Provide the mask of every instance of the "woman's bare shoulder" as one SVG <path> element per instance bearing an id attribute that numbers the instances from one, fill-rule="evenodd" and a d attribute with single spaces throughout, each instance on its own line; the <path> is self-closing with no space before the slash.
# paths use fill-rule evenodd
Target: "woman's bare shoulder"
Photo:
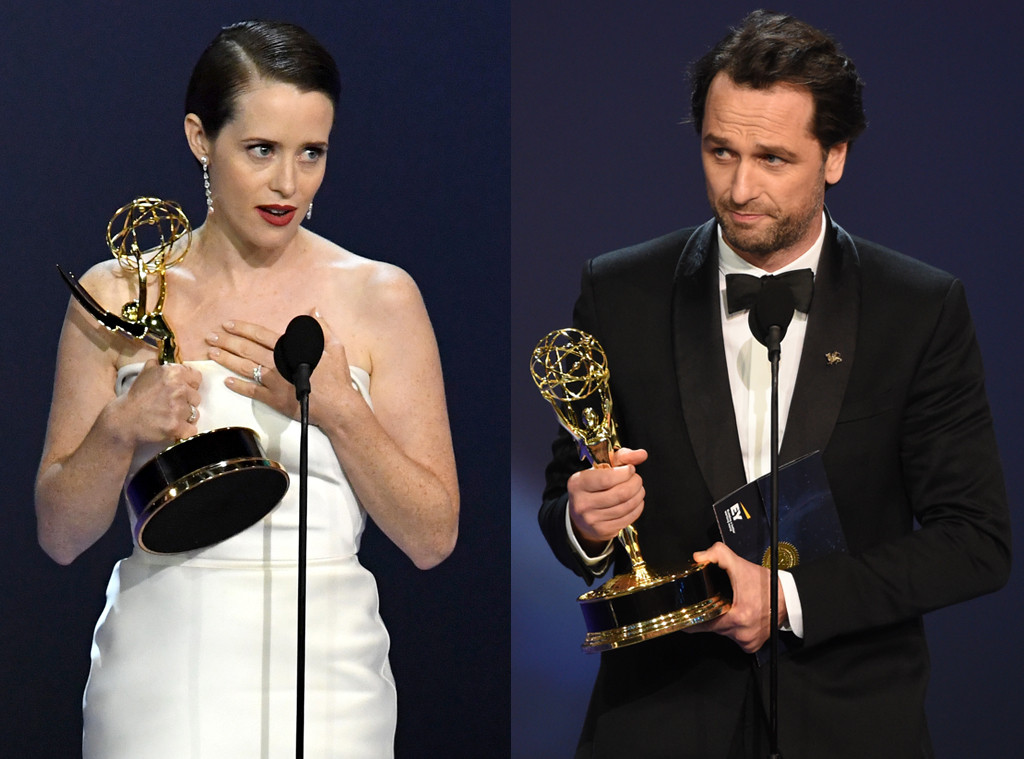
<path id="1" fill-rule="evenodd" d="M 96 264 L 89 268 L 79 279 L 80 284 L 87 290 L 92 297 L 109 311 L 119 313 L 124 303 L 138 298 L 138 276 L 133 272 L 129 272 L 122 268 L 116 260 L 110 259 Z"/>
<path id="2" fill-rule="evenodd" d="M 154 350 L 144 343 L 125 334 L 104 328 L 99 322 L 75 303 L 71 297 L 72 304 L 68 309 L 61 345 L 70 346 L 76 342 L 76 335 L 85 339 L 84 344 L 106 355 L 112 365 L 119 367 L 140 360 L 144 360 L 152 356 Z M 114 259 L 98 263 L 91 267 L 78 279 L 80 284 L 94 300 L 110 313 L 120 315 L 124 306 L 137 299 L 139 286 L 137 274 L 124 270 Z M 149 288 L 151 298 L 156 297 L 153 289 Z"/>
<path id="3" fill-rule="evenodd" d="M 362 301 L 368 301 L 382 305 L 398 305 L 402 302 L 411 298 L 415 301 L 420 301 L 419 291 L 412 277 L 404 269 L 394 264 L 362 255 L 325 240 L 326 246 L 324 250 L 324 261 L 329 272 L 332 285 L 350 293 L 358 292 Z"/>

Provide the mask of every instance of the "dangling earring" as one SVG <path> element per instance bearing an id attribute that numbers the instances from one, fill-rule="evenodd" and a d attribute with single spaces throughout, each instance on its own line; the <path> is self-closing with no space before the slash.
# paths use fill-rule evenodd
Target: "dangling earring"
<path id="1" fill-rule="evenodd" d="M 305 216 L 306 220 L 310 220 L 312 215 L 313 206 L 313 202 L 311 201 L 308 208 L 307 213 Z"/>
<path id="2" fill-rule="evenodd" d="M 201 159 L 203 170 L 203 178 L 206 202 L 209 214 L 214 213 L 213 201 L 210 186 L 210 180 L 208 170 L 208 166 L 209 162 L 207 156 L 203 155 Z"/>

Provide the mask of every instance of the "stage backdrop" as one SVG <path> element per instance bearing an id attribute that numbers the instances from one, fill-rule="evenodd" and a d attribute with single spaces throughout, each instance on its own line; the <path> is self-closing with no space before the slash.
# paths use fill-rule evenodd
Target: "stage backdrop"
<path id="1" fill-rule="evenodd" d="M 755 6 L 734 0 L 713 3 L 516 0 L 513 15 L 512 345 L 513 756 L 570 757 L 598 662 L 579 650 L 585 630 L 575 599 L 586 586 L 553 559 L 535 523 L 549 446 L 556 429 L 555 417 L 528 378 L 528 357 L 537 340 L 551 329 L 569 326 L 582 263 L 589 257 L 708 219 L 696 134 L 688 123 L 687 67 Z M 1020 341 L 1014 330 L 1024 322 L 1024 302 L 1013 289 L 1024 271 L 1019 237 L 1022 95 L 1018 34 L 1024 20 L 1018 4 L 952 1 L 938 10 L 890 1 L 839 5 L 792 0 L 779 7 L 836 34 L 864 77 L 869 128 L 851 152 L 842 181 L 827 194 L 833 216 L 849 230 L 958 274 L 964 280 L 984 353 L 988 385 L 1014 511 L 1024 487 Z M 1022 581 L 1018 570 L 1006 590 L 927 616 L 933 671 L 928 707 L 938 757 L 1017 755 L 1023 737 L 1021 683 Z M 1015 539 L 1018 558 L 1024 541 Z"/>
<path id="2" fill-rule="evenodd" d="M 304 25 L 334 53 L 344 81 L 326 176 L 309 228 L 359 253 L 398 264 L 420 285 L 440 345 L 463 499 L 460 540 L 453 556 L 436 570 L 421 572 L 373 528 L 367 531 L 361 556 L 379 579 L 382 613 L 392 635 L 392 662 L 399 689 L 399 757 L 507 755 L 509 727 L 509 601 L 507 351 L 509 308 L 509 4 L 362 0 L 274 1 L 207 3 L 5 3 L 0 33 L 0 117 L 4 142 L 2 171 L 6 210 L 0 222 L 3 265 L 0 375 L 3 538 L 0 547 L 0 732 L 3 756 L 63 759 L 77 755 L 81 729 L 81 695 L 88 669 L 90 640 L 112 564 L 129 550 L 127 520 L 122 517 L 106 537 L 66 569 L 51 562 L 36 545 L 31 492 L 45 429 L 57 340 L 69 294 L 54 269 L 58 262 L 77 274 L 110 255 L 104 241 L 106 223 L 118 206 L 142 194 L 179 200 L 195 223 L 205 214 L 201 176 L 184 140 L 182 102 L 192 64 L 222 26 L 246 18 L 280 18 Z"/>

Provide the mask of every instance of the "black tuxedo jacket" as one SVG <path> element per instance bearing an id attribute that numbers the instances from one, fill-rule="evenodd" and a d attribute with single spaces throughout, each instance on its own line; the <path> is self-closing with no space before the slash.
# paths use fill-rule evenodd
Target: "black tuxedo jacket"
<path id="1" fill-rule="evenodd" d="M 977 344 L 961 283 L 945 273 L 849 234 L 828 219 L 802 356 L 779 461 L 820 449 L 850 551 L 794 567 L 806 633 L 800 648 L 780 661 L 779 749 L 789 759 L 931 756 L 924 706 L 929 667 L 922 614 L 997 589 L 1008 580 L 1010 544 L 1008 509 Z M 638 468 L 646 489 L 645 508 L 636 525 L 645 559 L 654 567 L 675 567 L 718 538 L 710 505 L 745 482 L 723 348 L 716 231 L 714 221 L 588 261 L 575 311 L 575 326 L 596 335 L 609 357 L 611 391 L 622 445 L 649 450 L 649 460 Z M 750 721 L 750 694 L 763 693 L 767 678 L 732 641 L 713 634 L 676 633 L 603 655 L 579 748 L 580 757 L 727 757 L 740 727 Z M 573 441 L 562 431 L 554 446 L 539 523 L 558 558 L 591 583 L 593 575 L 569 547 L 565 528 L 566 478 L 582 466 Z M 629 561 L 617 545 L 615 572 L 627 571 Z M 826 361 L 826 353 L 839 353 L 841 362 Z"/>

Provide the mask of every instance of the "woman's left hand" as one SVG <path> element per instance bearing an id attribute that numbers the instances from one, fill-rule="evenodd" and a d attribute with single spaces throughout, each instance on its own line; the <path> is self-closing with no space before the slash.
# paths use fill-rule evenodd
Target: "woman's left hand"
<path id="1" fill-rule="evenodd" d="M 223 323 L 222 330 L 208 334 L 206 340 L 210 358 L 240 376 L 227 378 L 226 385 L 235 392 L 262 402 L 290 418 L 299 419 L 299 409 L 294 386 L 276 371 L 273 352 L 280 335 L 265 327 L 253 323 L 235 320 Z M 358 395 L 358 389 L 354 391 L 344 347 L 317 312 L 313 312 L 323 329 L 325 337 L 325 349 L 317 368 L 316 382 L 330 391 L 317 394 L 316 412 L 310 403 L 310 421 L 319 424 L 319 417 L 331 412 L 337 404 L 330 402 L 338 395 L 333 388 L 348 389 L 350 393 L 341 392 L 341 396 Z"/>

